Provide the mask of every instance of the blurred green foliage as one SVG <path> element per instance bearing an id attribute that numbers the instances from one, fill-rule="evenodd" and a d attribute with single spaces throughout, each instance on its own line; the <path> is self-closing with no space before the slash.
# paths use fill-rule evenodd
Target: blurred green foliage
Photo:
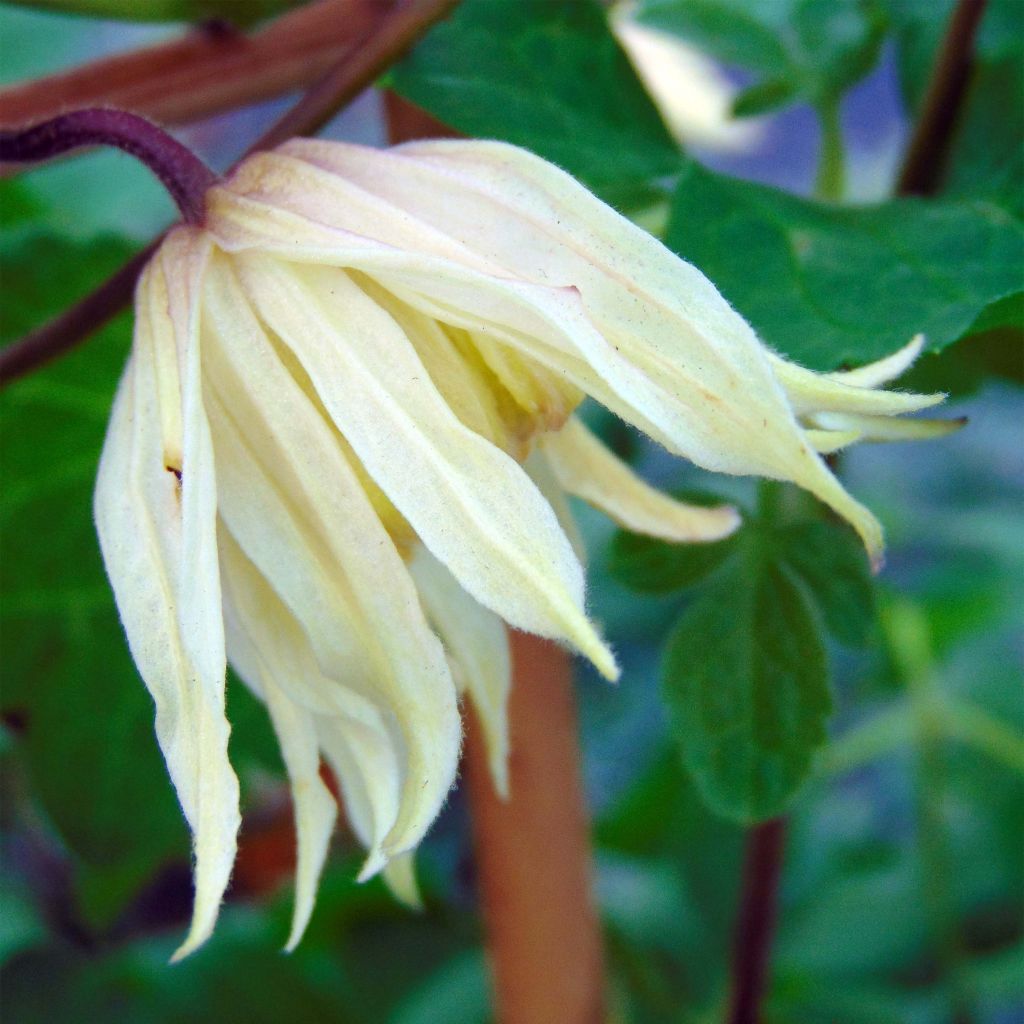
<path id="1" fill-rule="evenodd" d="M 854 537 L 789 490 L 748 517 L 740 534 L 719 544 L 684 548 L 628 535 L 583 515 L 592 550 L 591 600 L 628 670 L 617 692 L 581 682 L 586 767 L 595 809 L 597 890 L 607 935 L 616 1020 L 636 1024 L 720 1020 L 746 821 L 787 810 L 789 840 L 768 1016 L 773 1022 L 941 1022 L 966 1005 L 973 1020 L 1001 1024 L 1024 1013 L 1024 716 L 1019 609 L 1024 606 L 1019 435 L 1021 392 L 991 377 L 1021 377 L 1024 4 L 991 0 L 943 197 L 858 208 L 825 205 L 712 173 L 678 151 L 606 25 L 602 6 L 589 0 L 468 0 L 392 72 L 396 89 L 463 132 L 521 143 L 572 171 L 624 209 L 671 195 L 667 243 L 705 270 L 773 347 L 821 369 L 881 356 L 924 329 L 935 349 L 960 341 L 923 369 L 936 389 L 980 388 L 967 432 L 925 449 L 850 453 L 843 472 L 888 525 L 890 561 L 883 584 L 870 579 Z M 311 928 L 296 954 L 280 957 L 291 903 L 286 866 L 263 888 L 240 877 L 213 941 L 182 966 L 166 967 L 189 911 L 188 840 L 153 738 L 151 704 L 131 665 L 102 570 L 90 517 L 91 489 L 111 395 L 129 344 L 129 319 L 122 317 L 73 354 L 2 392 L 0 609 L 4 640 L 0 953 L 3 1011 L 12 1022 L 352 1021 L 361 1024 L 485 1024 L 490 1018 L 463 809 L 458 795 L 421 852 L 425 914 L 401 910 L 376 882 L 361 887 L 346 839 L 327 870 Z M 640 18 L 684 36 L 753 78 L 738 103 L 745 114 L 794 103 L 831 104 L 873 68 L 888 39 L 909 110 L 918 104 L 952 1 L 642 0 Z M 131 250 L 132 221 L 159 221 L 165 210 L 121 159 L 78 195 L 36 181 L 76 182 L 75 162 L 0 188 L 4 342 L 75 300 Z M 280 766 L 262 709 L 234 679 L 229 684 L 233 758 L 244 783 L 250 868 L 282 822 Z M 643 466 L 688 495 L 709 481 L 630 441 Z M 68 55 L 85 21 L 50 16 L 36 56 Z"/>

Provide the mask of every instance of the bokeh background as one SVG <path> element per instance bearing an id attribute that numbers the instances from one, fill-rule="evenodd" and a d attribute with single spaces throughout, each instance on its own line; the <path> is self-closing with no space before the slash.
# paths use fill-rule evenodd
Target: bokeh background
<path id="1" fill-rule="evenodd" d="M 290 909 L 291 825 L 281 765 L 262 710 L 237 683 L 231 686 L 232 756 L 244 784 L 246 816 L 239 867 L 215 939 L 181 966 L 166 965 L 190 912 L 188 838 L 153 738 L 150 702 L 128 658 L 103 574 L 90 517 L 91 486 L 110 397 L 130 339 L 130 321 L 123 316 L 85 346 L 5 393 L 2 412 L 3 674 L 0 998 L 8 1022 L 352 1021 L 361 1024 L 484 1024 L 490 1017 L 465 808 L 458 790 L 420 852 L 423 913 L 397 906 L 380 883 L 354 884 L 360 852 L 342 829 L 309 931 L 296 953 L 281 955 Z M 766 1012 L 771 1021 L 934 1022 L 962 1019 L 997 1024 L 1024 1021 L 1024 648 L 1020 609 L 1024 607 L 1022 331 L 1004 326 L 974 342 L 925 359 L 918 380 L 953 393 L 949 413 L 970 417 L 968 428 L 935 444 L 862 446 L 842 456 L 843 479 L 885 522 L 891 545 L 863 646 L 828 645 L 836 712 L 825 745 L 791 803 L 780 922 Z M 597 893 L 607 934 L 614 1020 L 626 1022 L 712 1022 L 722 1015 L 745 829 L 708 809 L 679 755 L 660 693 L 665 638 L 694 595 L 686 589 L 653 596 L 627 587 L 615 565 L 623 543 L 607 520 L 579 508 L 591 556 L 590 599 L 626 670 L 617 688 L 578 670 L 585 778 L 594 820 Z M 173 216 L 170 203 L 144 170 L 119 154 L 93 153 L 2 182 L 2 340 L 16 337 L 81 295 Z M 923 16 L 920 39 L 887 30 L 873 62 L 842 96 L 841 125 L 847 153 L 846 201 L 865 204 L 889 197 L 911 126 L 910 66 L 926 68 L 950 3 L 891 0 L 897 16 Z M 821 143 L 818 118 L 805 101 L 736 125 L 709 114 L 713 128 L 683 142 L 701 166 L 805 196 L 813 191 Z M 0 5 L 0 79 L 12 82 L 178 34 L 183 26 L 100 21 Z M 1005 0 L 983 25 L 982 52 L 1007 73 L 984 99 L 992 150 L 1020 147 L 1023 2 Z M 752 484 L 702 475 L 596 415 L 594 422 L 651 479 L 670 489 L 712 491 L 755 506 Z M 217 167 L 225 167 L 290 101 L 284 98 L 188 127 L 177 134 Z M 748 61 L 723 59 L 697 34 L 707 102 L 721 109 L 757 77 Z M 326 136 L 383 145 L 386 135 L 381 98 L 371 91 L 332 122 Z M 620 204 L 656 230 L 665 224 L 664 192 Z M 1019 175 L 999 183 L 998 202 L 1010 218 L 1021 206 Z M 740 274 L 758 275 L 740 246 L 733 258 Z"/>

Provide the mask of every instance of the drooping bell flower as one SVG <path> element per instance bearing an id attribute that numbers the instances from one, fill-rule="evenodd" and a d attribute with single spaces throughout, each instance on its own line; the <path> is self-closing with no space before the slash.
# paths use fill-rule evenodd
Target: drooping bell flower
<path id="1" fill-rule="evenodd" d="M 223 182 L 208 188 L 202 222 L 172 229 L 138 283 L 133 350 L 116 398 L 97 483 L 95 512 L 103 553 L 135 661 L 156 702 L 158 736 L 195 840 L 196 905 L 183 956 L 209 937 L 232 868 L 238 820 L 238 786 L 228 759 L 224 685 L 226 660 L 267 705 L 292 782 L 299 848 L 293 946 L 309 918 L 336 811 L 319 771 L 321 754 L 336 772 L 353 827 L 369 851 L 362 878 L 384 869 L 396 889 L 410 896 L 409 856 L 435 818 L 455 777 L 460 741 L 459 692 L 466 691 L 482 716 L 497 788 L 504 788 L 509 658 L 504 624 L 559 640 L 614 679 L 618 666 L 585 609 L 584 572 L 564 495 L 575 494 L 629 528 L 679 542 L 715 541 L 739 525 L 735 510 L 690 508 L 648 487 L 573 415 L 587 395 L 677 454 L 711 471 L 792 481 L 815 494 L 853 524 L 876 562 L 883 548 L 879 523 L 837 481 L 819 454 L 858 439 L 900 430 L 898 416 L 942 399 L 877 389 L 913 361 L 920 344 L 848 374 L 813 374 L 770 352 L 702 274 L 595 198 L 565 173 L 520 149 L 489 142 L 420 142 L 382 151 L 332 142 L 298 140 L 246 160 Z M 912 433 L 940 431 L 915 419 Z"/>

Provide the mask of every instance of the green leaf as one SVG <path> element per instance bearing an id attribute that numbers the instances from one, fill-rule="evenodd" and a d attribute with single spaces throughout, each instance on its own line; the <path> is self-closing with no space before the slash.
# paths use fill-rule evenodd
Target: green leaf
<path id="1" fill-rule="evenodd" d="M 704 544 L 674 544 L 653 538 L 619 530 L 613 538 L 609 555 L 609 571 L 616 580 L 635 591 L 652 594 L 666 594 L 694 584 L 708 576 L 729 558 L 737 549 L 736 535 L 717 542 Z"/>
<path id="2" fill-rule="evenodd" d="M 677 544 L 617 529 L 609 547 L 608 569 L 614 580 L 639 593 L 658 595 L 670 594 L 699 582 L 711 574 L 737 550 L 739 533 L 713 543 Z M 674 494 L 677 499 L 693 504 L 708 507 L 728 503 L 720 496 L 705 492 L 685 491 Z"/>
<path id="3" fill-rule="evenodd" d="M 831 708 L 826 660 L 815 613 L 802 587 L 784 567 L 769 561 L 752 544 L 746 558 L 733 563 L 730 571 L 719 573 L 682 617 L 668 641 L 663 671 L 664 692 L 683 759 L 708 805 L 724 816 L 744 823 L 769 818 L 784 810 L 809 771 L 813 754 L 826 739 L 826 720 Z"/>
<path id="4" fill-rule="evenodd" d="M 749 321 L 767 344 L 803 364 L 823 371 L 866 362 L 889 354 L 922 330 L 936 351 L 969 334 L 979 314 L 992 303 L 1020 290 L 1020 268 L 1024 260 L 1024 229 L 1008 212 L 981 202 L 898 200 L 864 208 L 839 208 L 802 199 L 771 188 L 730 179 L 690 163 L 678 183 L 666 237 L 667 245 L 703 271 Z"/>
<path id="5" fill-rule="evenodd" d="M 609 199 L 678 169 L 679 153 L 631 66 L 611 34 L 603 11 L 591 0 L 465 0 L 449 19 L 436 26 L 408 57 L 394 68 L 391 83 L 396 91 L 459 131 L 472 136 L 499 139 L 523 146 L 563 167 Z"/>
<path id="6" fill-rule="evenodd" d="M 769 4 L 759 0 L 641 0 L 637 9 L 638 21 L 682 37 L 722 62 L 738 66 L 755 74 L 759 83 L 740 99 L 744 114 L 766 111 L 801 98 L 817 106 L 834 100 L 863 77 L 877 61 L 886 22 L 875 0 L 773 0 Z"/>
<path id="7" fill-rule="evenodd" d="M 68 357 L 4 390 L 0 403 L 0 424 L 5 440 L 0 456 L 4 485 L 0 505 L 3 551 L 0 585 L 4 633 L 10 638 L 5 668 L 4 708 L 18 711 L 26 729 L 16 748 L 27 764 L 34 791 L 73 852 L 96 865 L 133 861 L 154 864 L 171 852 L 187 853 L 187 835 L 154 738 L 152 703 L 135 673 L 102 566 L 91 518 L 93 480 L 111 399 L 128 346 L 129 319 L 122 317 Z M 3 330 L 13 335 L 33 326 L 124 260 L 131 248 L 114 237 L 77 245 L 49 236 L 38 236 L 2 250 L 0 267 L 9 298 Z"/>
<path id="8" fill-rule="evenodd" d="M 48 12 L 58 12 L 96 18 L 105 18 L 129 21 L 156 22 L 200 22 L 212 19 L 222 19 L 237 25 L 246 25 L 277 14 L 299 5 L 305 0 L 146 0 L 142 4 L 136 0 L 11 0 L 17 5 Z"/>
<path id="9" fill-rule="evenodd" d="M 780 530 L 778 534 L 781 558 L 802 579 L 819 610 L 829 631 L 841 642 L 854 646 L 864 646 L 870 638 L 875 622 L 874 590 L 869 564 L 861 544 L 850 530 L 831 523 L 821 522 L 803 522 Z"/>
<path id="10" fill-rule="evenodd" d="M 1007 97 L 1024 97 L 1024 44 L 1001 59 L 983 63 L 977 68 L 965 100 L 960 129 L 954 138 L 944 190 L 949 195 L 984 198 L 1004 206 L 1019 218 L 1024 219 L 1024 102 L 1007 102 Z M 1024 13 L 1024 3 L 1018 7 Z M 1024 39 L 1023 24 L 1020 38 Z"/>

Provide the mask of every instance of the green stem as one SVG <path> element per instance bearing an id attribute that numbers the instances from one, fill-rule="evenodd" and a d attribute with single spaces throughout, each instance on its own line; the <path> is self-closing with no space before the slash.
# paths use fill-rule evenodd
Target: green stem
<path id="1" fill-rule="evenodd" d="M 818 115 L 821 129 L 821 140 L 815 190 L 816 197 L 822 200 L 836 202 L 842 200 L 845 190 L 845 155 L 840 112 L 840 99 L 835 97 L 823 101 L 818 108 Z"/>

